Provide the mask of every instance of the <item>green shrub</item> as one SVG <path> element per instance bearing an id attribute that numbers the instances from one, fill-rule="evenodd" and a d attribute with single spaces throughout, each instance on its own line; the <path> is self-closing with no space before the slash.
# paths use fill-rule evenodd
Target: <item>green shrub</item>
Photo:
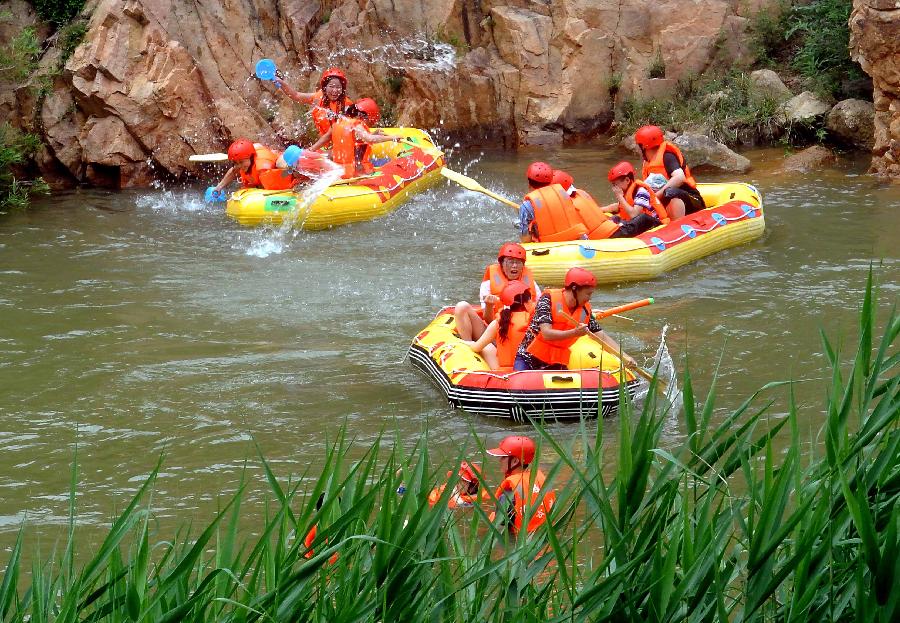
<path id="1" fill-rule="evenodd" d="M 68 23 L 78 15 L 85 5 L 85 0 L 29 0 L 41 19 L 57 27 L 63 26 Z"/>
<path id="2" fill-rule="evenodd" d="M 10 42 L 7 46 L 0 48 L 0 75 L 7 83 L 19 83 L 28 79 L 35 71 L 41 51 L 41 47 L 33 27 L 26 27 L 19 32 Z"/>
<path id="3" fill-rule="evenodd" d="M 30 181 L 23 181 L 15 177 L 14 166 L 24 164 L 27 159 L 35 153 L 40 146 L 40 140 L 38 136 L 30 133 L 23 134 L 11 127 L 8 122 L 0 126 L 0 214 L 15 209 L 21 209 L 27 207 L 30 195 L 36 193 L 43 193 L 49 190 L 47 186 L 41 178 Z"/>
<path id="4" fill-rule="evenodd" d="M 61 56 L 60 65 L 64 64 L 65 62 L 82 42 L 87 32 L 87 24 L 84 20 L 79 20 L 62 27 L 59 31 L 58 45 L 61 52 Z"/>
<path id="5" fill-rule="evenodd" d="M 782 54 L 786 44 L 787 21 L 790 14 L 790 2 L 786 0 L 780 0 L 763 8 L 751 17 L 748 30 L 750 49 L 755 57 L 758 64 L 766 67 L 775 65 Z"/>
<path id="6" fill-rule="evenodd" d="M 800 43 L 791 65 L 811 81 L 818 92 L 827 95 L 835 95 L 840 90 L 842 81 L 861 78 L 863 74 L 858 64 L 851 60 L 849 52 L 849 18 L 852 8 L 852 0 L 816 0 L 808 4 L 801 4 L 794 7 L 791 12 L 785 38 L 797 37 Z"/>
<path id="7" fill-rule="evenodd" d="M 661 48 L 657 48 L 656 53 L 648 68 L 648 77 L 652 79 L 665 78 L 666 72 L 666 66 L 661 52 Z"/>

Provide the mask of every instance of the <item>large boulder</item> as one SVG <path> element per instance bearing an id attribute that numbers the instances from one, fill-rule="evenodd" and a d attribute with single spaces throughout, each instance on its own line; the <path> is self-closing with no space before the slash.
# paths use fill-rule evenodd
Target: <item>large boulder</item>
<path id="1" fill-rule="evenodd" d="M 675 138 L 674 142 L 682 151 L 689 166 L 694 169 L 706 166 L 730 172 L 744 173 L 750 170 L 752 166 L 750 160 L 733 151 L 723 144 L 702 134 L 684 133 Z"/>
<path id="2" fill-rule="evenodd" d="M 840 102 L 833 107 L 826 116 L 826 128 L 832 135 L 844 143 L 860 149 L 871 150 L 874 144 L 874 119 L 875 109 L 872 102 L 855 99 L 848 99 Z"/>
<path id="3" fill-rule="evenodd" d="M 836 156 L 832 150 L 820 145 L 815 145 L 786 158 L 782 166 L 785 171 L 805 173 L 834 165 L 836 161 Z"/>
<path id="4" fill-rule="evenodd" d="M 793 95 L 789 89 L 775 72 L 769 69 L 754 70 L 750 75 L 750 81 L 753 87 L 753 96 L 762 99 L 770 99 L 778 103 L 784 103 L 791 99 Z"/>
<path id="5" fill-rule="evenodd" d="M 820 99 L 810 91 L 804 91 L 783 104 L 781 112 L 783 121 L 787 123 L 791 123 L 812 124 L 824 117 L 829 111 L 831 107 Z"/>

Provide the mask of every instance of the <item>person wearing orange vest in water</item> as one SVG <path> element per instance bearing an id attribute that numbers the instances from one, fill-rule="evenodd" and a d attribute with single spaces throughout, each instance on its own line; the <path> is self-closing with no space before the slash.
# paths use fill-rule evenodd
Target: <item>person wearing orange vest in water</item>
<path id="1" fill-rule="evenodd" d="M 336 68 L 330 68 L 323 73 L 319 85 L 319 89 L 313 93 L 302 93 L 295 90 L 285 83 L 282 78 L 276 76 L 274 82 L 288 97 L 298 102 L 312 106 L 311 115 L 320 136 L 325 134 L 338 119 L 341 114 L 354 102 L 346 95 L 347 79 L 343 72 Z"/>
<path id="2" fill-rule="evenodd" d="M 597 240 L 618 237 L 619 224 L 609 216 L 599 204 L 585 190 L 574 187 L 574 180 L 570 174 L 561 170 L 554 170 L 552 183 L 561 185 L 571 199 L 580 220 L 586 228 L 588 239 Z"/>
<path id="3" fill-rule="evenodd" d="M 682 153 L 677 146 L 665 140 L 662 130 L 657 126 L 650 125 L 639 128 L 635 134 L 635 140 L 641 149 L 643 162 L 641 178 L 645 179 L 652 174 L 662 174 L 667 180 L 666 184 L 655 193 L 665 208 L 670 218 L 673 219 L 705 209 L 706 205 L 696 186 L 696 181 L 693 177 Z"/>
<path id="4" fill-rule="evenodd" d="M 276 153 L 261 144 L 255 144 L 246 139 L 238 139 L 230 145 L 227 154 L 229 160 L 235 163 L 225 174 L 221 180 L 212 190 L 212 194 L 217 195 L 233 181 L 239 179 L 243 188 L 261 188 L 260 173 L 274 168 L 278 157 Z"/>
<path id="5" fill-rule="evenodd" d="M 527 534 L 533 532 L 541 525 L 546 522 L 556 500 L 556 492 L 545 488 L 546 476 L 538 466 L 531 467 L 536 454 L 535 442 L 526 436 L 514 435 L 505 437 L 496 448 L 487 450 L 487 454 L 500 458 L 500 469 L 504 474 L 504 479 L 497 488 L 495 495 L 498 507 L 497 512 L 488 516 L 492 523 L 497 517 L 513 536 L 520 534 L 524 525 Z"/>
<path id="6" fill-rule="evenodd" d="M 479 465 L 462 461 L 458 472 L 459 480 L 449 498 L 447 503 L 449 509 L 454 510 L 460 508 L 470 508 L 482 502 L 490 500 L 489 493 L 480 486 L 483 476 Z M 441 498 L 448 484 L 444 484 L 435 488 L 429 493 L 428 500 L 429 506 L 434 507 Z M 452 478 L 453 472 L 447 472 L 447 479 Z"/>
<path id="7" fill-rule="evenodd" d="M 477 341 L 465 341 L 475 352 L 480 352 L 492 370 L 511 369 L 514 363 L 518 347 L 524 337 L 535 305 L 531 289 L 522 281 L 515 280 L 508 283 L 501 294 L 500 299 L 504 307 L 500 312 L 499 317 L 490 322 L 481 336 Z"/>
<path id="8" fill-rule="evenodd" d="M 454 313 L 456 324 L 456 330 L 461 339 L 468 341 L 476 341 L 481 337 L 489 323 L 494 319 L 502 291 L 510 281 L 519 280 L 526 284 L 531 291 L 533 300 L 537 300 L 540 290 L 530 270 L 525 266 L 526 250 L 519 243 L 509 242 L 501 246 L 498 253 L 497 263 L 489 265 L 485 270 L 479 293 L 481 304 L 481 315 L 468 301 L 461 301 L 456 304 Z"/>
<path id="9" fill-rule="evenodd" d="M 314 151 L 331 140 L 333 144 L 331 158 L 334 162 L 345 167 L 343 178 L 349 178 L 374 172 L 374 166 L 371 160 L 371 144 L 380 142 L 401 141 L 403 137 L 371 132 L 366 122 L 377 123 L 380 114 L 377 105 L 371 98 L 363 98 L 347 108 L 345 112 L 319 140 L 310 149 Z"/>
<path id="10" fill-rule="evenodd" d="M 526 171 L 529 189 L 519 209 L 520 241 L 525 242 L 544 242 L 587 239 L 587 230 L 578 217 L 577 212 L 571 199 L 562 187 L 553 183 L 553 168 L 543 162 L 533 162 Z"/>
<path id="11" fill-rule="evenodd" d="M 603 211 L 617 213 L 613 218 L 619 223 L 619 228 L 611 238 L 633 237 L 669 221 L 666 211 L 650 186 L 635 179 L 635 170 L 629 162 L 621 161 L 608 171 L 608 177 L 618 202 L 602 207 Z"/>
<path id="12" fill-rule="evenodd" d="M 615 355 L 619 355 L 621 349 L 618 343 L 605 333 L 594 318 L 589 301 L 596 287 L 596 278 L 589 270 L 574 266 L 566 272 L 564 289 L 547 289 L 538 300 L 531 321 L 516 355 L 514 370 L 545 370 L 568 369 L 571 347 L 577 339 L 589 331 L 597 335 Z M 621 356 L 628 366 L 636 366 L 635 360 L 622 351 Z"/>

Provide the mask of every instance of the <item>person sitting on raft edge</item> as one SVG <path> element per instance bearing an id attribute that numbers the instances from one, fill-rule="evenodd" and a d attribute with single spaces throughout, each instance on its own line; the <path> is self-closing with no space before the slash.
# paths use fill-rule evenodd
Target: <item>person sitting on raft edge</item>
<path id="1" fill-rule="evenodd" d="M 478 341 L 465 341 L 475 353 L 480 353 L 492 370 L 512 369 L 518 348 L 528 327 L 535 304 L 530 288 L 523 281 L 515 280 L 509 282 L 501 294 L 500 299 L 504 307 L 496 318 L 490 322 Z"/>
<path id="2" fill-rule="evenodd" d="M 541 525 L 546 522 L 556 500 L 556 493 L 552 490 L 545 490 L 546 475 L 536 466 L 532 468 L 536 453 L 535 441 L 526 436 L 514 435 L 505 437 L 496 448 L 488 449 L 487 454 L 500 458 L 500 467 L 504 474 L 504 479 L 496 489 L 497 513 L 490 513 L 489 520 L 493 523 L 498 516 L 501 524 L 505 526 L 512 536 L 520 534 L 524 524 L 527 533 L 533 532 Z M 534 514 L 528 517 L 529 510 Z"/>
<path id="3" fill-rule="evenodd" d="M 667 180 L 664 186 L 655 192 L 671 219 L 676 219 L 706 208 L 705 203 L 696 186 L 696 181 L 693 177 L 682 153 L 678 147 L 665 139 L 663 132 L 658 126 L 647 125 L 640 128 L 636 131 L 634 138 L 641 150 L 643 160 L 641 177 L 645 179 L 652 174 L 662 174 Z"/>
<path id="4" fill-rule="evenodd" d="M 459 478 L 447 502 L 448 508 L 452 510 L 460 508 L 470 508 L 482 502 L 490 500 L 488 492 L 480 485 L 484 479 L 479 464 L 462 461 L 457 473 Z M 428 500 L 429 506 L 434 507 L 442 496 L 448 484 L 444 484 L 435 488 L 429 493 Z M 453 476 L 453 472 L 448 470 L 447 475 L 448 480 Z"/>
<path id="5" fill-rule="evenodd" d="M 636 236 L 650 229 L 669 222 L 668 214 L 651 187 L 645 183 L 636 180 L 634 167 L 626 160 L 618 163 L 610 169 L 607 176 L 617 201 L 602 208 L 605 212 L 617 213 L 616 219 L 620 228 L 610 237 L 615 238 Z"/>
<path id="6" fill-rule="evenodd" d="M 563 289 L 547 289 L 539 298 L 530 323 L 516 355 L 514 370 L 558 370 L 567 369 L 571 353 L 571 347 L 577 339 L 589 331 L 597 335 L 614 354 L 621 357 L 628 366 L 637 366 L 636 361 L 626 353 L 622 352 L 618 343 L 604 332 L 594 317 L 589 301 L 596 287 L 596 278 L 589 270 L 574 266 L 566 272 Z"/>
<path id="7" fill-rule="evenodd" d="M 394 136 L 371 132 L 368 123 L 377 124 L 380 114 L 377 104 L 370 98 L 362 98 L 345 110 L 343 115 L 320 138 L 310 149 L 314 151 L 331 141 L 333 145 L 331 159 L 336 163 L 344 167 L 344 179 L 374 172 L 374 166 L 371 159 L 372 153 L 371 144 L 390 141 L 397 142 L 403 140 L 401 136 Z"/>
<path id="8" fill-rule="evenodd" d="M 553 170 L 548 163 L 535 162 L 528 166 L 526 173 L 529 191 L 523 199 L 519 209 L 520 242 L 543 242 L 587 239 L 588 235 L 587 229 L 580 219 L 571 199 L 562 186 L 553 183 Z"/>
<path id="9" fill-rule="evenodd" d="M 324 135 L 338 119 L 341 114 L 354 102 L 346 94 L 348 81 L 345 75 L 340 69 L 332 67 L 326 70 L 321 77 L 318 90 L 313 93 L 302 93 L 295 90 L 288 85 L 279 77 L 275 77 L 275 85 L 290 98 L 300 103 L 312 105 L 311 116 L 320 136 Z"/>
<path id="10" fill-rule="evenodd" d="M 540 289 L 536 283 L 530 270 L 525 266 L 526 258 L 526 249 L 516 242 L 507 242 L 500 247 L 496 263 L 488 265 L 485 270 L 479 292 L 483 317 L 466 301 L 461 301 L 456 304 L 454 313 L 457 333 L 462 340 L 474 342 L 481 337 L 489 323 L 494 319 L 502 292 L 511 281 L 518 280 L 526 284 L 532 293 L 532 300 L 536 300 L 540 293 Z"/>
<path id="11" fill-rule="evenodd" d="M 224 175 L 220 182 L 212 189 L 207 191 L 207 195 L 217 195 L 233 181 L 239 178 L 243 188 L 257 188 L 261 186 L 260 173 L 274 168 L 279 156 L 270 149 L 259 144 L 255 144 L 244 138 L 236 139 L 229 147 L 227 154 L 229 160 L 235 163 Z"/>
<path id="12" fill-rule="evenodd" d="M 584 190 L 575 187 L 573 177 L 564 170 L 554 170 L 551 184 L 559 184 L 570 199 L 579 220 L 583 223 L 589 240 L 601 240 L 610 238 L 623 237 L 627 236 L 620 231 L 620 224 L 612 217 Z"/>

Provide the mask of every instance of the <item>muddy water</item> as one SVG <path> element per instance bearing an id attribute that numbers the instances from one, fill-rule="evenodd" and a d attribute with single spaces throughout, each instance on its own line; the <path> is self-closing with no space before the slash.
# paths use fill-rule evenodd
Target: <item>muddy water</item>
<path id="1" fill-rule="evenodd" d="M 443 183 L 382 220 L 314 233 L 243 229 L 224 218 L 221 207 L 202 204 L 198 188 L 115 193 L 84 191 L 58 194 L 0 222 L 0 547 L 9 546 L 24 516 L 38 534 L 66 521 L 70 467 L 77 450 L 80 522 L 97 534 L 163 454 L 163 473 L 152 502 L 165 527 L 208 518 L 219 494 L 233 489 L 247 458 L 252 479 L 260 476 L 255 443 L 281 475 L 318 466 L 327 438 L 343 422 L 361 443 L 388 429 L 412 445 L 427 424 L 437 456 L 454 456 L 473 432 L 491 442 L 520 427 L 448 410 L 440 393 L 403 359 L 411 338 L 441 306 L 476 296 L 481 273 L 501 242 L 515 237 L 515 212 L 485 197 Z M 669 349 L 680 371 L 687 355 L 701 394 L 718 366 L 721 409 L 735 406 L 761 384 L 778 379 L 820 379 L 826 376 L 819 346 L 819 327 L 852 343 L 854 318 L 870 263 L 878 264 L 884 299 L 896 302 L 900 272 L 900 188 L 881 187 L 863 174 L 865 162 L 845 161 L 841 168 L 802 177 L 779 174 L 780 151 L 750 153 L 756 168 L 746 179 L 762 190 L 768 227 L 763 239 L 698 261 L 649 282 L 602 287 L 593 300 L 599 308 L 653 295 L 658 304 L 604 324 L 633 353 L 651 357 L 667 324 Z M 595 197 L 612 200 L 604 173 L 622 154 L 587 148 L 551 152 L 455 154 L 449 164 L 514 199 L 522 194 L 522 171 L 531 159 L 544 158 L 570 171 Z M 812 439 L 821 419 L 822 384 L 810 381 L 796 386 L 804 426 Z M 677 417 L 666 430 L 672 442 L 683 432 Z M 248 495 L 259 501 L 265 488 L 261 481 Z M 728 181 L 729 175 L 700 175 L 705 181 Z M 776 413 L 786 402 L 777 395 Z"/>

